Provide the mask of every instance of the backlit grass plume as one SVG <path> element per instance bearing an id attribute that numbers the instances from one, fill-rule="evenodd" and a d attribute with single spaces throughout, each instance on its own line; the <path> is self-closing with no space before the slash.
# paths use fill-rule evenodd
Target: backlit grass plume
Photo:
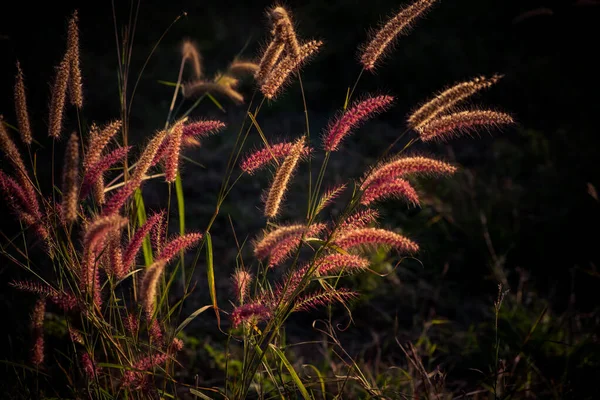
<path id="1" fill-rule="evenodd" d="M 264 215 L 268 218 L 273 218 L 278 214 L 283 197 L 288 187 L 289 182 L 302 154 L 305 150 L 304 140 L 302 139 L 296 141 L 276 173 L 267 195 L 265 206 Z"/>
<path id="2" fill-rule="evenodd" d="M 503 76 L 499 75 L 494 75 L 489 78 L 483 77 L 478 77 L 468 81 L 459 83 L 441 92 L 411 113 L 408 119 L 408 124 L 413 128 L 417 128 L 427 123 L 432 119 L 445 112 L 450 110 L 461 102 L 482 90 L 488 88 L 497 82 Z"/>
<path id="3" fill-rule="evenodd" d="M 65 222 L 69 223 L 73 222 L 77 218 L 79 185 L 79 136 L 74 132 L 71 136 L 68 142 L 63 166 L 62 195 L 62 200 L 61 211 Z"/>
<path id="4" fill-rule="evenodd" d="M 403 9 L 392 18 L 374 34 L 368 43 L 364 45 L 361 51 L 360 60 L 363 66 L 367 70 L 373 70 L 376 64 L 383 55 L 386 50 L 400 34 L 406 34 L 411 27 L 414 21 L 432 6 L 438 0 L 418 0 Z"/>
<path id="5" fill-rule="evenodd" d="M 19 62 L 16 63 L 17 73 L 15 80 L 14 97 L 15 108 L 19 131 L 22 141 L 29 146 L 32 142 L 32 134 L 26 97 L 26 93 L 23 73 Z"/>
<path id="6" fill-rule="evenodd" d="M 504 125 L 510 125 L 514 123 L 514 119 L 509 115 L 505 113 L 489 110 L 473 110 L 469 111 L 465 111 L 444 115 L 431 120 L 425 124 L 415 128 L 423 141 L 436 140 L 444 141 L 461 134 L 476 132 L 480 128 L 495 128 Z"/>

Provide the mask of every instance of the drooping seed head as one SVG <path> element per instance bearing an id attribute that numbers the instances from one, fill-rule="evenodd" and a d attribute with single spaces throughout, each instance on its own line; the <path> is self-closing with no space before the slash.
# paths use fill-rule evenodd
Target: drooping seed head
<path id="1" fill-rule="evenodd" d="M 59 65 L 56 70 L 56 75 L 51 95 L 51 99 L 49 113 L 49 136 L 55 139 L 60 138 L 62 130 L 66 95 L 69 83 L 70 59 L 66 56 Z"/>
<path id="2" fill-rule="evenodd" d="M 182 56 L 184 62 L 189 62 L 192 66 L 194 73 L 195 79 L 200 79 L 202 75 L 201 57 L 197 47 L 195 43 L 189 40 L 184 40 L 182 44 L 181 50 Z"/>
<path id="3" fill-rule="evenodd" d="M 354 129 L 363 122 L 384 111 L 389 108 L 394 99 L 392 96 L 383 95 L 368 98 L 355 104 L 334 121 L 330 125 L 323 138 L 323 146 L 326 151 L 334 151 L 338 149 L 340 143 L 346 136 L 350 134 L 352 129 Z"/>
<path id="4" fill-rule="evenodd" d="M 514 123 L 514 119 L 509 115 L 505 113 L 488 110 L 469 110 L 441 116 L 431 120 L 425 124 L 420 126 L 416 129 L 423 141 L 436 140 L 445 141 L 453 137 L 461 134 L 475 132 L 481 128 L 496 128 L 503 125 L 510 125 Z"/>
<path id="5" fill-rule="evenodd" d="M 387 179 L 389 178 L 382 178 L 372 181 L 366 188 L 361 197 L 361 205 L 369 205 L 374 202 L 387 198 L 396 198 L 404 200 L 413 205 L 419 204 L 419 198 L 416 191 L 409 182 L 400 178 Z"/>
<path id="6" fill-rule="evenodd" d="M 249 286 L 252 281 L 252 274 L 244 269 L 240 268 L 235 270 L 234 274 L 231 275 L 232 290 L 236 300 L 239 304 L 243 304 L 247 298 Z"/>
<path id="7" fill-rule="evenodd" d="M 419 156 L 410 156 L 408 157 L 402 156 L 383 163 L 377 166 L 369 173 L 365 177 L 361 185 L 361 190 L 366 190 L 375 180 L 392 180 L 396 178 L 418 174 L 421 175 L 433 175 L 435 176 L 450 175 L 456 172 L 456 167 L 442 161 L 430 158 Z"/>
<path id="8" fill-rule="evenodd" d="M 387 230 L 375 228 L 360 228 L 346 233 L 338 239 L 337 237 L 334 243 L 343 249 L 350 249 L 362 246 L 385 245 L 393 248 L 402 253 L 416 253 L 420 247 L 416 243 L 401 235 Z"/>
<path id="9" fill-rule="evenodd" d="M 282 143 L 273 144 L 256 150 L 245 156 L 240 164 L 240 168 L 245 172 L 251 175 L 257 170 L 273 162 L 276 163 L 288 156 L 294 145 L 294 142 L 280 142 Z M 310 147 L 305 147 L 302 154 L 304 156 L 310 152 Z"/>
<path id="10" fill-rule="evenodd" d="M 503 76 L 499 75 L 494 75 L 489 78 L 481 76 L 466 82 L 462 82 L 454 85 L 441 92 L 414 111 L 408 118 L 408 125 L 413 128 L 417 128 L 425 124 L 434 118 L 443 113 L 450 110 L 461 102 L 482 90 L 488 88 L 497 82 Z"/>

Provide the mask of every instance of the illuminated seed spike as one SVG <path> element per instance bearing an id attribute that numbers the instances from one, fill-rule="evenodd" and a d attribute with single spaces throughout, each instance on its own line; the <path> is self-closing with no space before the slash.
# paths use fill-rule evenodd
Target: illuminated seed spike
<path id="1" fill-rule="evenodd" d="M 307 311 L 336 302 L 344 303 L 349 300 L 356 298 L 359 295 L 355 292 L 347 289 L 341 288 L 339 289 L 327 290 L 309 294 L 301 297 L 297 299 L 294 305 L 293 311 Z"/>
<path id="2" fill-rule="evenodd" d="M 153 215 L 147 219 L 146 223 L 136 230 L 129 243 L 123 255 L 123 266 L 126 275 L 129 272 L 135 261 L 136 256 L 141 248 L 145 238 L 162 219 L 164 215 L 164 211 Z"/>
<path id="3" fill-rule="evenodd" d="M 189 61 L 193 68 L 195 78 L 200 79 L 202 75 L 201 57 L 196 45 L 196 44 L 189 40 L 185 40 L 182 44 L 181 50 L 182 56 L 184 62 Z"/>
<path id="4" fill-rule="evenodd" d="M 268 192 L 264 214 L 268 218 L 273 218 L 278 214 L 283 196 L 289 186 L 289 182 L 304 149 L 304 140 L 300 138 L 294 145 L 289 154 L 285 159 L 279 168 L 275 176 Z"/>
<path id="5" fill-rule="evenodd" d="M 266 98 L 271 100 L 275 98 L 288 78 L 290 74 L 298 70 L 309 58 L 311 56 L 316 53 L 323 43 L 324 42 L 313 40 L 303 44 L 300 48 L 300 52 L 298 56 L 288 55 L 281 60 L 272 70 L 262 83 L 260 90 Z"/>
<path id="6" fill-rule="evenodd" d="M 61 208 L 62 216 L 65 222 L 70 223 L 77 219 L 77 212 L 79 201 L 78 195 L 79 189 L 79 139 L 77 134 L 73 132 L 68 142 L 63 166 L 62 195 L 62 199 Z"/>
<path id="7" fill-rule="evenodd" d="M 226 126 L 222 121 L 214 120 L 198 120 L 200 121 L 191 122 L 183 126 L 183 138 L 203 138 L 217 132 L 222 129 Z"/>
<path id="8" fill-rule="evenodd" d="M 288 156 L 294 144 L 293 142 L 283 142 L 275 144 L 253 151 L 245 156 L 240 164 L 240 168 L 245 172 L 251 175 L 257 170 L 272 162 L 278 162 Z M 303 151 L 302 156 L 308 155 L 310 151 L 310 147 L 305 147 Z"/>
<path id="9" fill-rule="evenodd" d="M 355 104 L 332 123 L 330 125 L 326 133 L 323 138 L 324 147 L 326 151 L 333 151 L 337 150 L 341 141 L 356 127 L 363 122 L 384 111 L 389 108 L 394 99 L 392 96 L 382 95 L 368 98 Z"/>
<path id="10" fill-rule="evenodd" d="M 120 161 L 126 157 L 131 146 L 126 147 L 120 147 L 107 154 L 95 163 L 88 167 L 83 180 L 80 194 L 82 199 L 86 197 L 93 188 L 96 199 L 101 205 L 104 201 L 104 181 L 103 174 L 116 163 Z M 100 202 L 95 188 L 101 188 L 102 192 L 102 197 Z"/>
<path id="11" fill-rule="evenodd" d="M 207 93 L 218 93 L 224 95 L 232 100 L 237 103 L 243 103 L 244 99 L 242 95 L 230 86 L 221 84 L 215 82 L 198 80 L 200 81 L 194 81 L 182 86 L 182 93 L 185 97 L 189 97 L 201 95 Z"/>
<path id="12" fill-rule="evenodd" d="M 357 212 L 351 215 L 342 222 L 338 228 L 339 234 L 344 234 L 345 232 L 349 232 L 353 230 L 363 228 L 375 222 L 379 217 L 379 212 L 375 209 L 365 209 Z"/>
<path id="13" fill-rule="evenodd" d="M 369 260 L 355 255 L 347 254 L 339 254 L 335 253 L 326 256 L 316 261 L 318 266 L 317 270 L 320 275 L 325 275 L 338 274 L 342 272 L 352 273 L 364 270 L 369 267 Z"/>
<path id="14" fill-rule="evenodd" d="M 406 200 L 410 204 L 415 205 L 419 204 L 419 198 L 417 192 L 408 181 L 400 178 L 396 178 L 390 179 L 384 178 L 373 181 L 365 190 L 362 195 L 361 200 L 361 205 L 369 205 L 374 202 L 387 198 L 397 198 Z"/>
<path id="15" fill-rule="evenodd" d="M 165 245 L 156 260 L 163 260 L 168 263 L 174 257 L 179 254 L 180 251 L 188 249 L 197 244 L 197 242 L 201 240 L 203 236 L 201 233 L 189 233 L 182 236 L 175 238 Z"/>
<path id="16" fill-rule="evenodd" d="M 233 75 L 244 75 L 248 74 L 252 75 L 256 74 L 259 70 L 259 65 L 255 63 L 248 61 L 243 61 L 239 60 L 234 62 L 228 67 L 228 72 Z"/>
<path id="17" fill-rule="evenodd" d="M 302 235 L 306 238 L 317 236 L 326 228 L 325 224 L 317 223 L 312 225 L 299 234 L 293 236 L 289 236 L 278 241 L 274 247 L 270 250 L 268 266 L 273 267 L 279 265 L 288 258 L 291 254 L 301 243 Z"/>
<path id="18" fill-rule="evenodd" d="M 62 130 L 64 112 L 67 89 L 69 81 L 70 60 L 66 56 L 57 67 L 55 80 L 51 94 L 51 99 L 49 113 L 49 136 L 55 139 L 60 138 Z"/>
<path id="19" fill-rule="evenodd" d="M 289 49 L 290 53 L 295 57 L 299 57 L 301 52 L 300 47 L 291 18 L 287 10 L 283 6 L 278 6 L 271 10 L 270 14 L 273 20 L 275 34 L 277 37 L 281 37 L 282 40 Z"/>
<path id="20" fill-rule="evenodd" d="M 42 298 L 38 299 L 32 313 L 32 329 L 34 342 L 31 353 L 31 361 L 34 366 L 39 367 L 44 361 L 44 328 L 43 324 L 45 316 L 46 300 L 43 296 Z"/>
<path id="21" fill-rule="evenodd" d="M 167 130 L 163 130 L 156 133 L 155 135 L 146 146 L 146 147 L 137 161 L 136 166 L 130 178 L 132 183 L 133 181 L 138 188 L 149 169 L 153 164 L 156 155 L 169 133 Z"/>
<path id="22" fill-rule="evenodd" d="M 16 65 L 17 69 L 17 74 L 15 79 L 14 96 L 15 108 L 18 126 L 22 141 L 29 146 L 32 142 L 32 134 L 26 98 L 26 93 L 23 74 L 19 61 Z"/>
<path id="23" fill-rule="evenodd" d="M 366 70 L 373 70 L 377 62 L 382 56 L 385 51 L 399 35 L 408 33 L 412 23 L 433 5 L 438 0 L 418 0 L 409 6 L 403 9 L 374 34 L 370 41 L 363 48 L 361 52 L 360 59 L 363 66 Z"/>
<path id="24" fill-rule="evenodd" d="M 325 208 L 330 204 L 346 189 L 346 184 L 341 184 L 327 190 L 321 197 L 315 209 L 315 214 L 317 214 Z"/>
<path id="25" fill-rule="evenodd" d="M 167 150 L 165 156 L 165 180 L 170 183 L 174 182 L 177 176 L 179 164 L 179 159 L 181 151 L 183 131 L 183 121 L 182 121 L 175 124 L 170 131 L 169 136 L 164 140 L 167 144 Z"/>
<path id="26" fill-rule="evenodd" d="M 254 76 L 256 81 L 260 84 L 264 83 L 265 78 L 270 75 L 274 67 L 279 60 L 285 48 L 285 44 L 282 40 L 278 38 L 274 38 L 269 45 L 265 50 L 258 65 L 258 69 Z"/>
<path id="27" fill-rule="evenodd" d="M 423 125 L 439 115 L 451 109 L 459 103 L 472 96 L 478 92 L 491 86 L 501 79 L 503 75 L 494 75 L 490 78 L 482 77 L 478 77 L 469 81 L 456 84 L 438 94 L 413 112 L 408 119 L 408 125 L 413 128 Z"/>
<path id="28" fill-rule="evenodd" d="M 232 325 L 235 329 L 241 324 L 245 322 L 250 321 L 258 322 L 268 320 L 271 316 L 271 312 L 265 305 L 258 303 L 250 303 L 235 308 L 231 314 Z"/>
<path id="29" fill-rule="evenodd" d="M 266 234 L 254 244 L 254 255 L 259 259 L 266 259 L 270 253 L 281 241 L 291 237 L 296 237 L 300 238 L 306 230 L 306 226 L 301 224 L 297 224 L 280 227 Z"/>
<path id="30" fill-rule="evenodd" d="M 70 70 L 69 75 L 68 87 L 71 104 L 81 109 L 83 104 L 82 81 L 80 63 L 79 38 L 78 21 L 78 13 L 76 10 L 69 22 L 68 28 L 67 45 L 66 58 L 68 58 L 69 66 Z"/>
<path id="31" fill-rule="evenodd" d="M 32 209 L 38 210 L 37 213 L 39 213 L 39 204 L 38 204 L 36 191 L 28 175 L 25 165 L 21 156 L 20 152 L 6 130 L 2 115 L 0 115 L 0 148 L 4 151 L 16 170 L 17 181 L 26 193 Z"/>
<path id="32" fill-rule="evenodd" d="M 244 269 L 240 268 L 235 270 L 231 277 L 232 289 L 236 302 L 239 302 L 239 304 L 243 304 L 247 298 L 249 286 L 253 279 L 252 274 Z"/>
<path id="33" fill-rule="evenodd" d="M 421 126 L 416 129 L 423 141 L 436 140 L 446 141 L 455 136 L 466 133 L 474 132 L 479 128 L 491 128 L 498 127 L 502 125 L 509 125 L 514 123 L 514 119 L 509 115 L 505 113 L 488 110 L 473 110 L 454 113 L 441 116 L 431 120 L 426 124 Z"/>
<path id="34" fill-rule="evenodd" d="M 151 320 L 155 310 L 158 281 L 164 270 L 167 262 L 161 259 L 154 262 L 151 266 L 147 267 L 142 280 L 141 289 L 141 296 L 142 307 L 145 312 L 148 319 Z"/>
<path id="35" fill-rule="evenodd" d="M 401 235 L 387 230 L 375 228 L 361 228 L 347 233 L 340 238 L 335 240 L 335 245 L 336 244 L 343 249 L 349 249 L 361 246 L 386 245 L 396 249 L 397 250 L 402 253 L 414 253 L 418 251 L 419 247 L 416 243 Z"/>
<path id="36" fill-rule="evenodd" d="M 398 157 L 377 166 L 367 175 L 361 185 L 361 190 L 366 190 L 375 180 L 387 179 L 389 180 L 400 177 L 417 174 L 423 175 L 433 175 L 440 176 L 453 174 L 457 168 L 449 164 L 439 160 L 420 156 L 413 156 L 409 157 Z"/>

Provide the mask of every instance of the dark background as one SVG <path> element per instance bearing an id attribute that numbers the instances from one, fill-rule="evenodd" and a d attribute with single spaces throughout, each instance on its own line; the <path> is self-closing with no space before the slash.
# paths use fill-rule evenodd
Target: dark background
<path id="1" fill-rule="evenodd" d="M 374 74 L 364 73 L 356 93 L 390 93 L 398 98 L 393 109 L 352 137 L 332 161 L 329 184 L 357 177 L 405 128 L 404 121 L 411 108 L 448 84 L 481 75 L 504 74 L 502 81 L 475 101 L 512 113 L 519 125 L 447 144 L 420 146 L 417 151 L 432 154 L 462 165 L 464 170 L 451 182 L 427 181 L 420 188 L 425 201 L 420 209 L 412 210 L 394 202 L 384 204 L 384 227 L 400 226 L 423 245 L 422 265 L 411 264 L 377 284 L 370 278 L 355 283 L 370 293 L 356 308 L 354 333 L 348 333 L 348 345 L 360 353 L 360 337 L 368 332 L 391 335 L 393 319 L 398 318 L 403 339 L 413 340 L 423 321 L 436 315 L 456 323 L 440 336 L 447 337 L 488 320 L 498 281 L 505 281 L 514 293 L 529 292 L 531 304 L 541 300 L 557 315 L 573 310 L 587 316 L 580 330 L 597 328 L 598 252 L 599 203 L 589 192 L 590 185 L 600 189 L 600 171 L 597 154 L 600 134 L 598 128 L 599 96 L 598 28 L 600 5 L 594 1 L 495 1 L 461 0 L 440 2 L 408 37 L 403 37 Z M 64 51 L 67 18 L 74 9 L 79 9 L 85 98 L 83 120 L 103 122 L 119 117 L 115 33 L 110 2 L 22 2 L 3 3 L 0 30 L 0 112 L 13 122 L 12 91 L 15 59 L 19 58 L 25 73 L 35 134 L 45 137 L 48 97 L 53 71 Z M 173 91 L 157 80 L 176 81 L 180 59 L 179 46 L 183 38 L 191 38 L 200 46 L 206 76 L 224 70 L 238 52 L 245 59 L 255 58 L 264 42 L 267 22 L 264 10 L 272 4 L 264 1 L 173 1 L 140 3 L 131 70 L 135 78 L 162 33 L 180 13 L 188 13 L 168 31 L 148 63 L 134 99 L 131 124 L 133 142 L 139 142 L 164 124 Z M 300 37 L 322 39 L 326 46 L 304 70 L 303 77 L 313 132 L 320 132 L 328 120 L 343 103 L 346 91 L 360 71 L 355 48 L 366 40 L 366 31 L 399 8 L 398 1 L 363 1 L 289 2 Z M 212 212 L 224 166 L 245 110 L 222 98 L 226 113 L 204 101 L 193 116 L 221 118 L 232 128 L 187 155 L 205 166 L 186 165 L 183 173 L 188 227 L 202 230 Z M 259 198 L 269 176 L 242 180 L 231 196 L 214 228 L 215 244 L 221 250 L 220 289 L 225 294 L 235 255 L 227 214 L 232 216 L 239 237 L 253 237 L 263 225 Z M 304 131 L 304 114 L 297 82 L 260 114 L 259 122 L 269 137 L 295 137 Z M 13 341 L 24 342 L 27 332 L 26 306 L 6 284 L 17 272 L 3 259 L 0 271 L 5 316 L 16 322 L 0 340 L 12 344 L 7 357 L 19 357 Z M 460 342 L 447 341 L 447 364 L 461 370 L 488 359 L 465 356 L 464 365 L 460 362 Z M 148 184 L 145 190 L 149 209 L 167 205 L 165 186 Z M 310 316 L 293 318 L 290 336 L 310 334 Z M 129 2 L 117 2 L 118 27 L 127 22 Z M 289 205 L 283 217 L 302 215 L 303 200 Z M 216 337 L 213 320 L 197 328 Z M 241 90 L 250 99 L 253 88 L 247 81 Z M 2 219 L 3 230 L 12 227 L 8 216 Z M 204 304 L 204 289 L 193 303 Z M 291 193 L 303 194 L 300 184 Z"/>

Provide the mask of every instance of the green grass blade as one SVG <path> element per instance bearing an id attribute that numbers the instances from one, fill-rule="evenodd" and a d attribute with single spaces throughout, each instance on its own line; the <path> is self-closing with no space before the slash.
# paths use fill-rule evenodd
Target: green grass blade
<path id="1" fill-rule="evenodd" d="M 299 377 L 293 367 L 287 359 L 285 355 L 274 345 L 270 343 L 269 346 L 271 349 L 281 360 L 290 374 L 292 379 L 300 391 L 302 395 L 305 400 L 310 400 L 313 398 L 309 394 L 306 388 L 301 381 Z"/>
<path id="2" fill-rule="evenodd" d="M 207 305 L 200 308 L 195 311 L 178 326 L 175 331 L 175 335 L 176 335 L 181 331 L 193 320 L 199 315 L 208 309 L 214 306 L 210 305 Z"/>
<path id="3" fill-rule="evenodd" d="M 213 251 L 211 234 L 207 231 L 205 234 L 206 240 L 207 267 L 207 277 L 210 295 L 213 307 L 216 315 L 219 328 L 220 330 L 220 316 L 217 301 L 213 260 Z"/>
<path id="4" fill-rule="evenodd" d="M 134 198 L 138 223 L 138 225 L 141 226 L 146 222 L 147 217 L 141 190 L 139 188 L 135 191 Z M 145 237 L 143 241 L 143 250 L 145 265 L 147 266 L 153 263 L 152 249 L 149 237 Z"/>

